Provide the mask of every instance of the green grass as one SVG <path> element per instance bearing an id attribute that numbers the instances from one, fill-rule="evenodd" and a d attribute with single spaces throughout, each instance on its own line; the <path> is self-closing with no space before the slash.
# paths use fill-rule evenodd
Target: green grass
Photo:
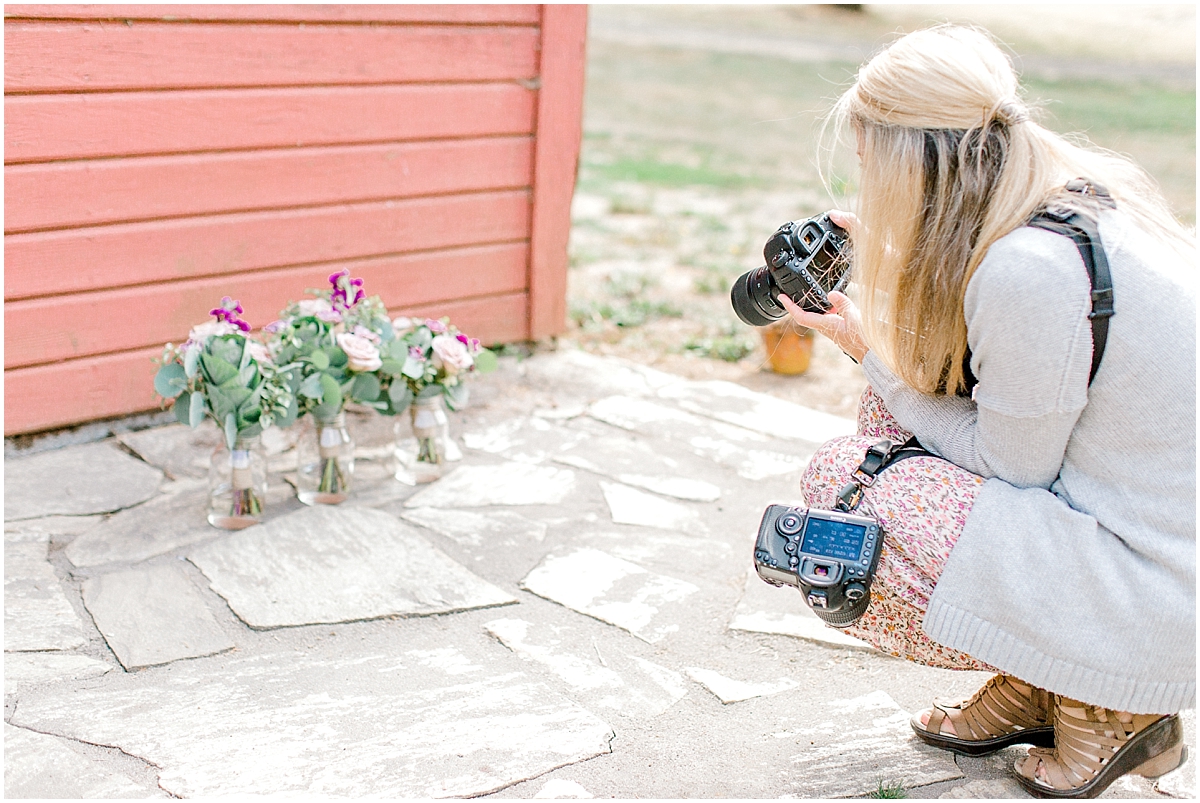
<path id="1" fill-rule="evenodd" d="M 867 798 L 874 799 L 904 799 L 908 797 L 907 791 L 901 782 L 885 782 L 881 780 L 876 790 L 866 795 Z"/>

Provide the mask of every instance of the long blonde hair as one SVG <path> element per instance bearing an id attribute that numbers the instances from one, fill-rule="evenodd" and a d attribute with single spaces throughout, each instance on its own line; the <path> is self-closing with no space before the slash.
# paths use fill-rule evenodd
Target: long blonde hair
<path id="1" fill-rule="evenodd" d="M 1036 210 L 1051 199 L 1087 209 L 1087 202 L 1060 194 L 1070 179 L 1083 176 L 1108 188 L 1122 210 L 1146 230 L 1185 253 L 1194 251 L 1194 239 L 1177 221 L 1151 179 L 1129 159 L 1089 146 L 1073 144 L 1032 121 L 1010 60 L 987 34 L 972 28 L 944 25 L 905 35 L 869 61 L 826 119 L 839 143 L 855 143 L 862 158 L 857 212 L 861 222 L 853 237 L 853 268 L 867 341 L 888 366 L 909 385 L 925 393 L 956 393 L 965 389 L 963 364 L 968 348 L 962 302 L 970 279 L 992 243 L 1028 221 Z"/>

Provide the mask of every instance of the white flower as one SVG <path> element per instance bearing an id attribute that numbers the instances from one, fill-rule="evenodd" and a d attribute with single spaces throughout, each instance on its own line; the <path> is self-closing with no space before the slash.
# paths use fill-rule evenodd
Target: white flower
<path id="1" fill-rule="evenodd" d="M 365 372 L 371 372 L 380 368 L 382 364 L 379 351 L 371 341 L 350 333 L 343 333 L 336 336 L 338 344 L 346 354 L 348 359 L 347 367 L 352 371 Z"/>
<path id="2" fill-rule="evenodd" d="M 378 346 L 382 341 L 381 336 L 361 325 L 356 325 L 353 331 L 353 334 L 358 337 L 366 339 Z"/>
<path id="3" fill-rule="evenodd" d="M 416 321 L 408 317 L 398 317 L 392 321 L 393 330 L 396 336 L 399 337 L 416 327 Z"/>
<path id="4" fill-rule="evenodd" d="M 269 351 L 264 345 L 256 341 L 250 340 L 247 343 L 247 347 L 250 351 L 251 357 L 257 364 L 271 364 L 273 361 Z"/>
<path id="5" fill-rule="evenodd" d="M 462 343 L 453 336 L 446 334 L 435 336 L 432 341 L 433 361 L 436 366 L 444 369 L 447 375 L 452 376 L 470 368 L 473 364 L 473 359 L 467 346 Z"/>
<path id="6" fill-rule="evenodd" d="M 233 334 L 241 331 L 237 326 L 223 321 L 207 321 L 192 328 L 190 332 L 188 341 L 180 346 L 181 353 L 185 353 L 192 348 L 198 346 L 202 347 L 207 340 L 214 336 Z"/>

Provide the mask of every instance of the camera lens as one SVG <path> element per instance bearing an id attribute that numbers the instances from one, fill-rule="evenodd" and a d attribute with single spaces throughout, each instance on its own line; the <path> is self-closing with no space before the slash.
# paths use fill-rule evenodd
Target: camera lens
<path id="1" fill-rule="evenodd" d="M 800 530 L 802 525 L 802 520 L 800 516 L 795 513 L 786 513 L 778 519 L 776 527 L 778 531 L 783 534 L 788 536 L 797 534 Z"/>
<path id="2" fill-rule="evenodd" d="M 744 274 L 735 281 L 731 291 L 731 301 L 734 311 L 743 322 L 752 326 L 765 326 L 784 316 L 787 312 L 774 299 L 771 290 L 772 281 L 769 270 L 765 265 Z"/>

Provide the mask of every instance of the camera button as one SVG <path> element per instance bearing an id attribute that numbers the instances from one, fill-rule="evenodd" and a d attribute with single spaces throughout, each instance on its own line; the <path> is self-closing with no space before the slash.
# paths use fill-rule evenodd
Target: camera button
<path id="1" fill-rule="evenodd" d="M 794 554 L 797 550 L 797 546 L 795 542 L 789 541 L 784 546 L 786 552 L 790 554 Z"/>
<path id="2" fill-rule="evenodd" d="M 789 557 L 789 565 L 794 568 L 799 564 L 799 558 L 795 556 Z"/>

